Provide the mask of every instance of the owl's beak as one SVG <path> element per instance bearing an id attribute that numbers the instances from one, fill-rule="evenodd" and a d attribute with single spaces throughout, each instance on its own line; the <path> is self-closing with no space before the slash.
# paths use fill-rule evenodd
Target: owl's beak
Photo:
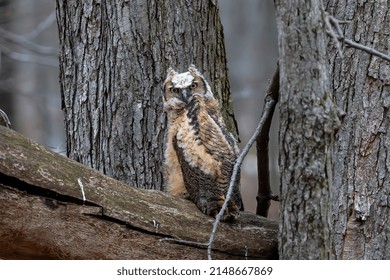
<path id="1" fill-rule="evenodd" d="M 186 102 L 188 98 L 188 94 L 187 89 L 181 89 L 180 92 L 180 97 L 183 102 Z"/>

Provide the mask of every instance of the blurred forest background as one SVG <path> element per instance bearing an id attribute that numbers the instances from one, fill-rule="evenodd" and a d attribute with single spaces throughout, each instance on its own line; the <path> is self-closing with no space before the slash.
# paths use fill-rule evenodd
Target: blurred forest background
<path id="1" fill-rule="evenodd" d="M 58 39 L 54 0 L 0 0 L 0 108 L 9 116 L 13 129 L 58 153 L 66 155 L 66 146 L 58 76 Z M 273 0 L 246 0 L 242 1 L 228 0 L 219 0 L 220 15 L 224 30 L 231 89 L 235 114 L 239 129 L 241 142 L 240 146 L 243 147 L 253 132 L 261 115 L 265 91 L 276 67 L 277 53 L 277 35 Z M 255 150 L 253 147 L 244 162 L 241 175 L 241 184 L 246 210 L 255 212 L 257 187 L 257 166 Z M 270 136 L 271 182 L 273 191 L 277 194 L 279 184 L 277 163 L 278 157 L 277 136 L 278 113 L 276 110 Z M 273 202 L 268 218 L 278 220 L 278 205 Z"/>

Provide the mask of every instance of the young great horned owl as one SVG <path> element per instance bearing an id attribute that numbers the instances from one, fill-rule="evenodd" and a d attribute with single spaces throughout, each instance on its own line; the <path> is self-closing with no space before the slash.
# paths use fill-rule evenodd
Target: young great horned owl
<path id="1" fill-rule="evenodd" d="M 164 109 L 168 115 L 168 131 L 165 155 L 165 172 L 168 190 L 172 195 L 188 198 L 193 201 L 202 212 L 215 217 L 220 210 L 224 202 L 234 165 L 239 151 L 235 138 L 226 130 L 218 102 L 214 97 L 210 87 L 202 75 L 194 66 L 190 66 L 187 72 L 179 74 L 172 69 L 168 70 L 167 76 L 164 86 Z M 223 219 L 227 220 L 238 216 L 239 210 L 243 208 L 239 187 L 239 177 L 238 175 L 232 197 L 225 212 Z"/>

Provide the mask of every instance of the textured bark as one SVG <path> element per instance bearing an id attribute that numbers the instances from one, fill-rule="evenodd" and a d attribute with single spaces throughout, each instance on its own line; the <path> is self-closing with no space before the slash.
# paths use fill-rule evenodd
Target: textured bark
<path id="1" fill-rule="evenodd" d="M 285 1 L 277 0 L 276 5 L 279 37 L 280 69 L 280 94 L 279 98 L 280 110 L 280 159 L 281 187 L 280 191 L 281 209 L 279 232 L 279 252 L 281 259 L 326 259 L 330 257 L 330 218 L 328 214 L 330 200 L 332 179 L 330 174 L 331 144 L 335 127 L 339 122 L 337 112 L 329 94 L 329 87 L 325 40 L 324 15 L 321 9 L 321 1 L 316 0 L 308 1 Z"/>
<path id="2" fill-rule="evenodd" d="M 153 0 L 141 1 L 85 1 L 70 0 L 57 2 L 57 14 L 60 43 L 60 80 L 67 138 L 67 153 L 70 158 L 102 171 L 108 175 L 139 188 L 154 189 L 161 189 L 163 185 L 162 172 L 163 148 L 166 117 L 162 109 L 161 88 L 169 65 L 179 70 L 185 70 L 190 64 L 194 64 L 203 72 L 210 83 L 216 96 L 222 101 L 226 120 L 230 129 L 236 131 L 231 104 L 223 36 L 216 3 L 208 0 L 184 1 L 157 1 Z"/>
<path id="3" fill-rule="evenodd" d="M 0 100 L 1 98 L 0 107 L 0 125 L 4 125 L 8 127 L 11 125 L 10 118 L 12 119 L 14 111 L 15 106 L 13 103 L 15 95 L 15 86 L 12 81 L 15 74 L 15 68 L 12 59 L 6 55 L 6 53 L 0 45 Z M 13 14 L 10 0 L 0 0 L 0 27 L 5 29 L 9 29 Z M 0 40 L 1 44 L 4 44 L 3 39 L 4 41 L 3 35 L 0 31 Z"/>
<path id="4" fill-rule="evenodd" d="M 195 242 L 207 242 L 213 226 L 214 219 L 205 215 L 190 201 L 173 197 L 160 191 L 136 189 L 67 158 L 49 151 L 34 142 L 7 128 L 0 126 L 0 209 L 0 258 L 40 259 L 207 259 L 206 249 L 160 241 L 166 237 Z M 250 213 L 243 213 L 235 223 L 221 223 L 213 245 L 213 257 L 218 259 L 277 258 L 277 224 Z"/>
<path id="5" fill-rule="evenodd" d="M 390 166 L 390 116 L 389 112 L 390 102 L 390 66 L 388 62 L 356 49 L 344 47 L 344 58 L 340 59 L 334 47 L 333 42 L 329 41 L 329 47 L 330 69 L 335 99 L 339 108 L 345 111 L 345 117 L 335 139 L 333 159 L 333 195 L 332 206 L 333 210 L 332 221 L 334 232 L 332 238 L 332 251 L 336 259 L 390 259 L 390 178 L 389 174 Z M 367 46 L 374 48 L 384 53 L 389 53 L 390 25 L 390 1 L 326 1 L 327 11 L 338 19 L 349 22 L 342 25 L 345 37 Z"/>

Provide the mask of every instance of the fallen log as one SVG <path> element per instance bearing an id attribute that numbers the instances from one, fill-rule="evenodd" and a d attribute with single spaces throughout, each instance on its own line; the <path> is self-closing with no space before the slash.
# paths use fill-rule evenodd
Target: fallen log
<path id="1" fill-rule="evenodd" d="M 160 191 L 137 189 L 106 176 L 95 170 L 48 150 L 35 142 L 8 128 L 0 126 L 0 258 L 5 259 L 207 259 L 207 250 L 199 246 L 163 241 L 167 238 L 204 243 L 208 241 L 214 219 L 201 213 L 193 203 L 187 200 L 176 198 Z M 222 223 L 219 227 L 213 246 L 213 259 L 277 259 L 277 223 L 244 211 L 239 219 L 232 223 Z"/>

